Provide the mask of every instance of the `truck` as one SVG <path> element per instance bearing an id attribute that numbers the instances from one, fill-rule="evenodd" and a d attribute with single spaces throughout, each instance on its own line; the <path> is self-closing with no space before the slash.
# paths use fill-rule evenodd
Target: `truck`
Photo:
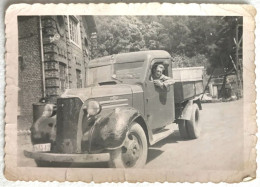
<path id="1" fill-rule="evenodd" d="M 31 139 L 33 146 L 33 150 L 23 150 L 26 157 L 34 159 L 38 166 L 57 166 L 64 165 L 69 166 L 76 163 L 85 163 L 108 162 L 109 167 L 118 168 L 130 168 L 143 167 L 146 163 L 149 147 L 172 134 L 176 128 L 173 126 L 178 125 L 179 131 L 182 138 L 187 139 L 195 139 L 199 137 L 201 132 L 200 117 L 200 111 L 202 108 L 200 97 L 203 92 L 202 67 L 186 68 L 172 68 L 173 59 L 168 52 L 161 50 L 151 50 L 125 53 L 102 57 L 90 61 L 88 65 L 87 78 L 87 88 L 68 89 L 59 97 L 55 103 L 44 103 L 34 108 L 34 122 L 31 128 Z M 164 67 L 163 75 L 168 77 L 174 80 L 174 84 L 162 88 L 154 84 L 154 82 L 151 78 L 154 68 L 160 64 Z"/>

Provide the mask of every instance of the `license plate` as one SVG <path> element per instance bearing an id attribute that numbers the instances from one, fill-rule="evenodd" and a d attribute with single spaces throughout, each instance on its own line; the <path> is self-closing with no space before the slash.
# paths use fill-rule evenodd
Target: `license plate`
<path id="1" fill-rule="evenodd" d="M 44 144 L 37 144 L 33 145 L 33 151 L 36 152 L 49 152 L 51 149 L 51 143 L 48 143 Z"/>

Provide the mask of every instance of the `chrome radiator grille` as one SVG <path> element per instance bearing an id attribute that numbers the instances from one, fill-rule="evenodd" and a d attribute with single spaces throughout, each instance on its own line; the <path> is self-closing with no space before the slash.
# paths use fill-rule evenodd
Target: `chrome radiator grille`
<path id="1" fill-rule="evenodd" d="M 83 103 L 82 102 L 79 98 L 59 98 L 57 102 L 57 129 L 56 146 L 57 152 L 64 153 L 76 153 L 77 140 L 78 120 L 81 107 Z"/>

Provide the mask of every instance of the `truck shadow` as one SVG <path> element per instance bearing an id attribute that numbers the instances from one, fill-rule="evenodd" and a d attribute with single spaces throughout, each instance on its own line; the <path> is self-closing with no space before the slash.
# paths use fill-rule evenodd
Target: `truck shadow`
<path id="1" fill-rule="evenodd" d="M 83 164 L 85 163 L 77 164 L 73 164 L 69 166 L 72 168 L 109 168 L 108 163 L 106 162 L 101 162 L 99 163 L 93 163 Z"/>
<path id="2" fill-rule="evenodd" d="M 148 149 L 148 155 L 146 164 L 150 162 L 162 154 L 164 151 L 163 152 L 160 148 L 166 144 L 177 143 L 181 141 L 188 141 L 180 137 L 179 131 L 175 131 L 175 132 L 166 138 L 158 142 L 152 146 Z"/>
<path id="3" fill-rule="evenodd" d="M 161 151 L 163 150 L 150 148 L 149 147 L 147 160 L 146 164 L 147 164 L 162 154 L 164 151 Z"/>
<path id="4" fill-rule="evenodd" d="M 181 137 L 179 133 L 179 131 L 175 131 L 175 132 L 166 138 L 162 140 L 151 146 L 151 147 L 156 148 L 161 148 L 163 145 L 171 143 L 177 143 L 181 141 L 188 141 L 182 138 Z"/>

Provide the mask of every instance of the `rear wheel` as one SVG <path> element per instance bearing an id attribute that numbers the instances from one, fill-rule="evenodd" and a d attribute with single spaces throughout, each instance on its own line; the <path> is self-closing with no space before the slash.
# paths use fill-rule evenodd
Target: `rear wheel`
<path id="1" fill-rule="evenodd" d="M 178 124 L 180 136 L 184 139 L 189 139 L 189 135 L 187 129 L 187 120 L 178 120 L 177 124 L 178 122 Z"/>
<path id="2" fill-rule="evenodd" d="M 147 141 L 145 133 L 142 128 L 138 123 L 134 122 L 131 126 L 127 135 L 126 138 L 124 145 L 120 148 L 116 150 L 114 150 L 110 153 L 111 159 L 109 163 L 110 168 L 111 167 L 120 168 L 139 168 L 144 166 L 146 162 L 148 148 Z"/>
<path id="3" fill-rule="evenodd" d="M 200 135 L 201 129 L 200 122 L 199 109 L 197 104 L 193 104 L 192 108 L 192 112 L 191 119 L 187 121 L 187 129 L 189 136 L 191 139 L 195 139 L 199 137 Z"/>

